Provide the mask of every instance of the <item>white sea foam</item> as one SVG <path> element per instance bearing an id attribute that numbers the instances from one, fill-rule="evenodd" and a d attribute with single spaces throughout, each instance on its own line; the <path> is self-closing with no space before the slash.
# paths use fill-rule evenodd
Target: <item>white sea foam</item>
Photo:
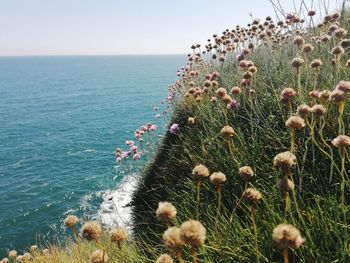
<path id="1" fill-rule="evenodd" d="M 137 174 L 130 174 L 123 179 L 116 190 L 106 192 L 103 197 L 104 200 L 100 207 L 98 212 L 98 216 L 103 226 L 108 229 L 118 226 L 124 227 L 131 230 L 131 220 L 132 222 L 131 213 L 131 208 L 129 205 L 132 199 L 132 193 L 136 186 L 137 178 Z"/>

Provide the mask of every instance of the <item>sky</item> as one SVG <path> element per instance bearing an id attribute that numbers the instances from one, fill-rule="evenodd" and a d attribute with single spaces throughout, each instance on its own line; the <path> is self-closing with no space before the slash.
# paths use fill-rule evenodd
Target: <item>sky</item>
<path id="1" fill-rule="evenodd" d="M 66 55 L 96 55 L 119 54 L 183 54 L 189 52 L 192 43 L 205 43 L 206 39 L 215 33 L 219 33 L 238 24 L 245 25 L 251 21 L 250 12 L 254 18 L 264 18 L 268 15 L 274 16 L 274 10 L 269 0 L 136 0 L 0 0 L 0 56 Z M 293 11 L 293 0 L 279 0 L 285 11 Z M 313 0 L 313 2 L 330 1 L 331 9 L 342 0 Z M 298 6 L 301 0 L 294 0 Z M 305 0 L 309 6 L 312 0 Z M 317 10 L 317 5 L 313 8 Z"/>

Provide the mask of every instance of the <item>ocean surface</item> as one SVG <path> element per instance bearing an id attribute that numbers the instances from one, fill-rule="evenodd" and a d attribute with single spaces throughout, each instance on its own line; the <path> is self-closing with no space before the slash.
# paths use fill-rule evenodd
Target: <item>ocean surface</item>
<path id="1" fill-rule="evenodd" d="M 0 256 L 4 256 L 6 249 L 16 248 L 20 251 L 38 241 L 54 240 L 66 234 L 62 221 L 67 214 L 73 213 L 84 219 L 100 219 L 107 225 L 123 221 L 122 214 L 118 209 L 128 202 L 132 185 L 139 170 L 147 159 L 146 155 L 137 161 L 130 161 L 119 164 L 115 162 L 115 147 L 124 147 L 126 139 L 133 139 L 135 129 L 149 121 L 159 126 L 158 130 L 148 136 L 143 143 L 156 143 L 168 119 L 162 115 L 160 119 L 155 118 L 154 106 L 158 105 L 161 111 L 161 101 L 167 96 L 167 87 L 176 80 L 176 71 L 184 64 L 185 55 L 170 55 L 168 56 L 73 56 L 51 57 L 0 57 Z"/>

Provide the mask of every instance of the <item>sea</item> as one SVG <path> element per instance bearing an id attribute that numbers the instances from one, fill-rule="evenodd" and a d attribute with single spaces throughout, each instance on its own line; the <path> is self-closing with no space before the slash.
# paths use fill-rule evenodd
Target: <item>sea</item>
<path id="1" fill-rule="evenodd" d="M 38 243 L 44 246 L 48 242 L 55 242 L 70 234 L 64 229 L 63 220 L 69 214 L 75 214 L 82 220 L 98 220 L 107 228 L 122 224 L 130 226 L 130 209 L 127 205 L 143 165 L 152 156 L 170 118 L 164 99 L 167 95 L 168 86 L 177 80 L 176 72 L 185 62 L 185 55 L 144 55 L 126 56 L 48 56 L 26 57 L 0 57 L 0 257 L 4 257 L 9 249 L 24 251 L 31 245 Z M 156 131 L 147 133 L 141 142 L 142 152 L 140 159 L 135 161 L 130 158 L 117 164 L 115 156 L 116 146 L 127 150 L 125 140 L 134 140 L 134 131 L 146 123 L 151 123 L 157 126 Z"/>

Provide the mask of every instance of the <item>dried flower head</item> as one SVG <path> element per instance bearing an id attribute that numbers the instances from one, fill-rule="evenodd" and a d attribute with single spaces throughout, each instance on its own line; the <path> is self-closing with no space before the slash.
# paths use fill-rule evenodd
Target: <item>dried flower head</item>
<path id="1" fill-rule="evenodd" d="M 332 140 L 332 144 L 336 147 L 345 147 L 350 146 L 350 137 L 346 135 L 339 135 L 334 139 Z"/>
<path id="2" fill-rule="evenodd" d="M 307 53 L 308 53 L 314 50 L 314 47 L 310 44 L 304 44 L 302 47 L 302 52 Z"/>
<path id="3" fill-rule="evenodd" d="M 296 96 L 296 91 L 292 88 L 284 88 L 281 93 L 280 100 L 282 103 L 286 103 L 291 99 Z"/>
<path id="4" fill-rule="evenodd" d="M 76 216 L 72 215 L 68 215 L 65 219 L 64 222 L 65 226 L 69 228 L 73 228 L 79 221 L 79 220 Z"/>
<path id="5" fill-rule="evenodd" d="M 184 243 L 180 236 L 180 228 L 179 228 L 175 226 L 173 227 L 171 227 L 166 230 L 163 235 L 163 241 L 166 247 L 175 251 L 181 251 Z"/>
<path id="6" fill-rule="evenodd" d="M 227 90 L 226 89 L 221 87 L 222 88 L 218 88 L 216 91 L 216 95 L 219 97 L 225 97 L 223 96 L 227 95 Z"/>
<path id="7" fill-rule="evenodd" d="M 329 90 L 323 90 L 319 92 L 318 97 L 320 99 L 323 101 L 328 101 L 330 97 L 331 93 Z"/>
<path id="8" fill-rule="evenodd" d="M 305 42 L 304 38 L 300 36 L 296 36 L 293 41 L 294 44 L 298 46 L 300 46 L 304 44 Z"/>
<path id="9" fill-rule="evenodd" d="M 343 47 L 339 46 L 337 46 L 333 48 L 331 52 L 333 55 L 340 55 L 344 53 L 344 51 Z"/>
<path id="10" fill-rule="evenodd" d="M 9 259 L 5 257 L 6 258 L 3 258 L 0 262 L 1 263 L 8 263 L 9 261 Z"/>
<path id="11" fill-rule="evenodd" d="M 235 133 L 232 127 L 230 126 L 225 126 L 221 129 L 221 133 L 220 131 L 222 137 L 226 139 L 228 139 L 232 137 Z"/>
<path id="12" fill-rule="evenodd" d="M 339 81 L 336 87 L 336 89 L 341 91 L 346 92 L 344 93 L 350 92 L 350 83 L 349 81 L 345 81 L 341 80 L 343 81 Z"/>
<path id="13" fill-rule="evenodd" d="M 304 117 L 308 115 L 310 113 L 311 109 L 308 105 L 304 104 L 303 104 L 299 106 L 298 105 L 297 111 L 298 115 L 302 117 Z"/>
<path id="14" fill-rule="evenodd" d="M 198 221 L 194 220 L 189 220 L 182 223 L 182 224 L 180 228 L 180 236 L 183 241 L 193 247 L 197 247 L 204 244 L 206 237 L 206 230 L 204 226 Z"/>
<path id="15" fill-rule="evenodd" d="M 261 193 L 257 190 L 253 188 L 248 188 L 243 192 L 242 199 L 249 203 L 254 204 L 260 203 L 262 197 Z"/>
<path id="16" fill-rule="evenodd" d="M 114 242 L 122 242 L 128 238 L 128 233 L 126 229 L 121 227 L 120 227 L 113 229 L 111 232 L 111 241 Z"/>
<path id="17" fill-rule="evenodd" d="M 231 94 L 233 94 L 233 95 L 241 93 L 241 89 L 238 87 L 236 86 L 231 89 Z"/>
<path id="18" fill-rule="evenodd" d="M 193 170 L 192 169 L 192 174 L 196 180 L 206 177 L 210 176 L 209 175 L 209 171 L 208 169 L 205 165 L 201 164 L 198 164 L 200 165 L 195 166 Z"/>
<path id="19" fill-rule="evenodd" d="M 190 124 L 194 124 L 195 122 L 195 118 L 193 117 L 189 117 L 188 120 L 189 125 Z"/>
<path id="20" fill-rule="evenodd" d="M 11 250 L 8 255 L 10 259 L 14 259 L 13 260 L 17 258 L 17 251 L 15 250 Z"/>
<path id="21" fill-rule="evenodd" d="M 161 255 L 160 255 L 156 261 L 156 263 L 174 263 L 174 260 L 167 254 L 163 254 Z"/>
<path id="22" fill-rule="evenodd" d="M 102 250 L 97 250 L 93 252 L 91 259 L 91 263 L 106 263 L 108 260 L 108 255 Z"/>
<path id="23" fill-rule="evenodd" d="M 30 261 L 32 257 L 30 253 L 27 252 L 22 255 L 22 260 L 25 262 Z M 17 260 L 19 260 L 18 257 Z"/>
<path id="24" fill-rule="evenodd" d="M 336 89 L 332 91 L 330 95 L 329 100 L 333 102 L 338 103 L 342 102 L 346 100 L 346 93 L 340 90 Z"/>
<path id="25" fill-rule="evenodd" d="M 249 166 L 244 166 L 239 168 L 239 174 L 241 178 L 245 181 L 249 181 L 254 177 L 254 173 L 253 169 Z"/>
<path id="26" fill-rule="evenodd" d="M 224 173 L 220 172 L 215 172 L 210 175 L 210 180 L 215 186 L 219 186 L 225 182 L 226 182 L 226 175 Z"/>
<path id="27" fill-rule="evenodd" d="M 296 164 L 296 156 L 292 153 L 288 151 L 287 151 L 280 153 L 275 156 L 273 162 L 275 167 L 284 169 L 286 168 L 290 168 Z"/>
<path id="28" fill-rule="evenodd" d="M 286 122 L 285 124 L 288 128 L 293 129 L 301 130 L 301 129 L 305 127 L 305 123 L 304 119 L 298 116 L 291 116 Z"/>
<path id="29" fill-rule="evenodd" d="M 299 230 L 292 225 L 288 224 L 281 224 L 274 228 L 272 235 L 272 238 L 277 247 L 281 249 L 287 248 L 291 248 L 295 249 L 300 247 L 304 243 L 304 239 L 301 236 Z"/>
<path id="30" fill-rule="evenodd" d="M 301 57 L 297 57 L 292 59 L 292 64 L 291 62 L 292 67 L 296 68 L 300 68 L 304 63 L 304 59 L 300 58 Z"/>
<path id="31" fill-rule="evenodd" d="M 232 100 L 231 96 L 227 94 L 226 95 L 222 97 L 222 101 L 227 104 L 231 102 Z"/>
<path id="32" fill-rule="evenodd" d="M 38 250 L 38 246 L 36 245 L 32 245 L 30 248 L 32 252 L 36 252 Z"/>
<path id="33" fill-rule="evenodd" d="M 278 182 L 277 186 L 280 191 L 284 193 L 287 192 L 289 192 L 293 190 L 295 186 L 293 181 L 291 179 L 284 177 Z"/>
<path id="34" fill-rule="evenodd" d="M 81 236 L 85 239 L 89 241 L 93 240 L 97 242 L 98 242 L 102 232 L 102 229 L 100 224 L 94 221 L 88 221 L 82 226 L 81 231 Z"/>
<path id="35" fill-rule="evenodd" d="M 315 59 L 311 61 L 310 66 L 311 68 L 316 69 L 322 66 L 323 64 L 321 60 L 319 59 Z"/>
<path id="36" fill-rule="evenodd" d="M 156 211 L 156 216 L 160 219 L 166 221 L 164 222 L 168 222 L 170 221 L 176 217 L 177 211 L 174 205 L 169 202 L 159 202 L 158 207 Z"/>
<path id="37" fill-rule="evenodd" d="M 326 113 L 327 109 L 322 105 L 321 104 L 317 104 L 312 107 L 311 108 L 311 112 L 315 114 L 315 115 L 322 116 Z"/>

